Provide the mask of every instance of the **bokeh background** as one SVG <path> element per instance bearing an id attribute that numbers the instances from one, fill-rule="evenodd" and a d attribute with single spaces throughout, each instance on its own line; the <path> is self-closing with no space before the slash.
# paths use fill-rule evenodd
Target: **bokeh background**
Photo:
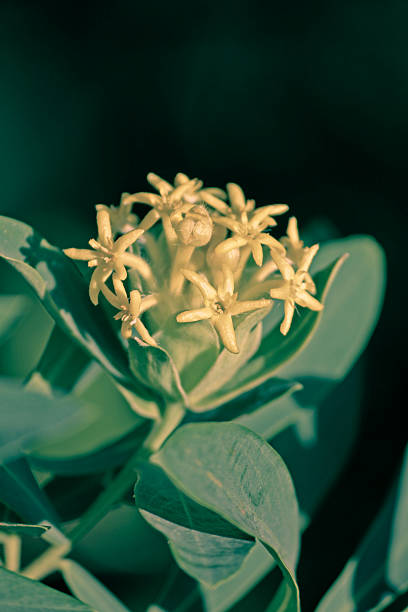
<path id="1" fill-rule="evenodd" d="M 406 356 L 403 334 L 406 307 L 402 299 L 407 266 L 405 258 L 406 231 L 408 112 L 408 3 L 404 0 L 366 0 L 278 1 L 231 0 L 216 2 L 192 2 L 83 1 L 75 10 L 72 3 L 0 1 L 0 213 L 27 221 L 58 246 L 80 246 L 94 231 L 94 203 L 117 203 L 122 191 L 146 190 L 145 174 L 152 170 L 169 179 L 178 171 L 204 178 L 208 186 L 237 181 L 260 203 L 287 202 L 304 224 L 318 217 L 329 219 L 340 235 L 367 233 L 374 235 L 387 252 L 389 278 L 383 316 L 370 343 L 365 362 L 366 388 L 359 441 L 348 463 L 305 536 L 298 576 L 306 609 L 311 609 L 346 561 L 377 510 L 400 459 L 406 435 L 401 423 L 406 410 L 401 372 Z M 0 269 L 3 294 L 16 285 L 4 267 Z M 331 528 L 336 521 L 341 527 L 336 535 Z"/>

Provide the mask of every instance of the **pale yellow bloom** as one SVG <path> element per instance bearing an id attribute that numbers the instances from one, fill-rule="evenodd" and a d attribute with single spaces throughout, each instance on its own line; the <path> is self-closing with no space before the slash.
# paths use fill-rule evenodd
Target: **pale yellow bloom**
<path id="1" fill-rule="evenodd" d="M 219 335 L 222 342 L 226 349 L 233 353 L 239 353 L 232 317 L 241 314 L 265 307 L 271 305 L 271 300 L 265 299 L 242 301 L 237 300 L 238 294 L 234 292 L 234 280 L 232 270 L 225 269 L 222 282 L 216 288 L 211 285 L 205 275 L 189 270 L 182 270 L 185 276 L 200 292 L 204 303 L 201 308 L 185 311 L 177 315 L 177 321 L 180 323 L 186 323 L 195 322 L 201 320 L 209 320 L 214 326 Z"/>
<path id="2" fill-rule="evenodd" d="M 138 227 L 147 231 L 161 218 L 164 230 L 169 243 L 177 243 L 177 236 L 171 221 L 171 215 L 177 212 L 186 212 L 194 205 L 184 201 L 183 196 L 188 192 L 194 189 L 199 182 L 195 179 L 190 180 L 175 187 L 160 177 L 153 173 L 148 173 L 147 178 L 148 182 L 158 190 L 161 195 L 145 192 L 139 192 L 131 195 L 132 201 L 143 203 L 152 207 L 152 209 L 144 218 Z"/>
<path id="3" fill-rule="evenodd" d="M 227 213 L 228 211 L 228 206 L 222 201 L 226 199 L 227 195 L 222 189 L 216 188 L 204 188 L 202 181 L 196 179 L 197 181 L 193 189 L 186 192 L 183 197 L 186 202 L 195 203 L 205 202 L 220 212 Z M 178 173 L 175 178 L 174 183 L 176 187 L 183 184 L 188 183 L 191 179 L 186 175 L 182 173 Z"/>
<path id="4" fill-rule="evenodd" d="M 276 262 L 283 278 L 269 281 L 272 286 L 269 292 L 272 298 L 284 301 L 284 309 L 285 315 L 279 331 L 284 335 L 288 334 L 292 321 L 296 304 L 310 309 L 315 311 L 319 311 L 324 307 L 321 303 L 309 293 L 310 289 L 309 275 L 308 270 L 314 257 L 318 251 L 319 245 L 316 244 L 304 251 L 302 259 L 299 263 L 299 267 L 296 272 L 293 267 L 284 257 L 277 257 Z"/>
<path id="5" fill-rule="evenodd" d="M 113 236 L 119 233 L 124 233 L 136 228 L 138 224 L 139 220 L 137 216 L 131 212 L 134 201 L 129 193 L 126 192 L 122 194 L 119 206 L 98 204 L 95 207 L 97 211 L 101 210 L 105 210 L 109 212 Z"/>
<path id="6" fill-rule="evenodd" d="M 304 242 L 300 239 L 298 229 L 297 219 L 293 215 L 289 220 L 287 228 L 287 236 L 283 236 L 280 241 L 285 247 L 287 251 L 287 256 L 298 268 L 304 253 Z"/>
<path id="7" fill-rule="evenodd" d="M 133 326 L 142 340 L 152 346 L 157 346 L 156 342 L 150 334 L 140 318 L 145 311 L 157 304 L 157 298 L 153 295 L 142 297 L 138 290 L 134 290 L 130 291 L 130 298 L 128 298 L 126 290 L 122 281 L 114 273 L 113 278 L 114 293 L 105 286 L 101 289 L 106 299 L 116 308 L 120 311 L 113 317 L 122 322 L 121 329 L 122 336 L 126 339 L 132 338 L 132 331 Z"/>
<path id="8" fill-rule="evenodd" d="M 91 239 L 89 243 L 93 250 L 72 248 L 64 249 L 64 253 L 69 257 L 77 260 L 88 261 L 88 266 L 95 268 L 91 278 L 89 290 L 90 299 L 94 305 L 98 305 L 98 297 L 103 285 L 110 276 L 114 272 L 121 281 L 127 278 L 126 266 L 135 269 L 146 279 L 151 279 L 151 268 L 144 259 L 126 250 L 143 234 L 143 229 L 135 229 L 114 240 L 111 226 L 110 215 L 107 210 L 103 209 L 97 212 L 98 240 Z"/>
<path id="9" fill-rule="evenodd" d="M 232 236 L 221 242 L 216 248 L 216 254 L 225 253 L 235 248 L 246 247 L 245 258 L 251 253 L 256 264 L 262 267 L 263 259 L 263 245 L 267 246 L 274 252 L 284 254 L 285 250 L 281 243 L 264 231 L 269 227 L 275 226 L 276 222 L 273 216 L 283 214 L 288 210 L 288 206 L 283 204 L 270 205 L 255 209 L 255 200 L 246 200 L 243 190 L 235 183 L 228 183 L 227 189 L 231 205 L 226 216 L 214 215 L 214 221 L 232 231 Z"/>

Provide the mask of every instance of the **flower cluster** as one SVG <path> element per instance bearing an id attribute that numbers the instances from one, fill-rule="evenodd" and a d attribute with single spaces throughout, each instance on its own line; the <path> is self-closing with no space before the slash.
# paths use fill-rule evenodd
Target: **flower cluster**
<path id="1" fill-rule="evenodd" d="M 146 178 L 158 193 L 123 193 L 119 206 L 96 205 L 98 237 L 89 241 L 90 249 L 69 248 L 64 251 L 68 257 L 89 262 L 88 266 L 94 269 L 90 281 L 89 295 L 93 304 L 97 305 L 100 292 L 118 312 L 113 317 L 122 321 L 121 332 L 125 339 L 133 338 L 133 329 L 137 333 L 135 340 L 154 346 L 158 344 L 141 317 L 147 310 L 150 324 L 159 328 L 160 318 L 174 317 L 181 324 L 207 320 L 214 326 L 224 347 L 234 353 L 239 353 L 233 317 L 255 310 L 271 307 L 275 299 L 284 302 L 284 317 L 279 330 L 285 335 L 289 332 L 296 304 L 316 311 L 324 307 L 314 296 L 316 288 L 308 269 L 320 246 L 305 247 L 299 236 L 296 217 L 289 218 L 287 234 L 279 240 L 271 235 L 271 229 L 277 225 L 276 217 L 287 212 L 288 206 L 282 203 L 255 207 L 255 200 L 246 198 L 238 184 L 228 183 L 226 189 L 206 188 L 200 180 L 178 173 L 173 185 L 151 172 Z M 140 222 L 132 210 L 134 203 L 149 205 L 151 209 Z"/>

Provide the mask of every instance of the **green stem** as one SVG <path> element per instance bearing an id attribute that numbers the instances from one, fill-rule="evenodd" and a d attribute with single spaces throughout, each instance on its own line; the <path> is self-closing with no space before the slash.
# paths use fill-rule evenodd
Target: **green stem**
<path id="1" fill-rule="evenodd" d="M 81 539 L 104 517 L 111 508 L 129 489 L 134 483 L 137 477 L 136 470 L 138 464 L 143 460 L 147 460 L 150 455 L 158 450 L 167 438 L 178 425 L 181 421 L 185 413 L 185 409 L 178 404 L 169 404 L 166 408 L 162 419 L 154 424 L 151 431 L 145 440 L 143 446 L 138 448 L 135 453 L 105 491 L 103 491 L 83 516 L 80 522 L 68 535 L 73 545 Z"/>
<path id="2" fill-rule="evenodd" d="M 140 447 L 107 488 L 98 497 L 82 517 L 79 523 L 67 536 L 71 541 L 73 545 L 84 537 L 107 513 L 111 508 L 129 489 L 136 480 L 136 467 L 142 460 L 147 459 L 150 453 L 145 447 Z"/>

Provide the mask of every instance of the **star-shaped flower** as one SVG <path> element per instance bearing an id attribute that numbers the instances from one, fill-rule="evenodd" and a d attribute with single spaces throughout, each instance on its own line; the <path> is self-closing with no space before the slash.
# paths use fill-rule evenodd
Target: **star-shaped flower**
<path id="1" fill-rule="evenodd" d="M 141 320 L 141 315 L 147 310 L 157 304 L 157 298 L 152 294 L 143 298 L 138 290 L 131 290 L 129 299 L 126 290 L 122 281 L 114 273 L 113 278 L 114 293 L 106 286 L 103 287 L 102 291 L 107 300 L 120 311 L 113 317 L 122 322 L 121 329 L 121 333 L 124 338 L 128 339 L 132 337 L 133 326 L 142 340 L 153 347 L 158 345 L 147 329 Z"/>
<path id="2" fill-rule="evenodd" d="M 215 209 L 222 213 L 228 213 L 228 205 L 222 200 L 226 200 L 227 195 L 224 190 L 212 187 L 203 187 L 203 183 L 201 180 L 197 180 L 196 184 L 191 191 L 187 191 L 183 196 L 185 201 L 191 203 L 199 203 L 204 201 Z M 174 183 L 176 187 L 191 181 L 188 176 L 182 173 L 178 173 L 175 177 Z"/>
<path id="3" fill-rule="evenodd" d="M 282 257 L 277 257 L 276 262 L 283 278 L 269 281 L 273 286 L 270 290 L 270 294 L 273 299 L 284 300 L 284 309 L 285 315 L 279 331 L 284 335 L 288 334 L 292 321 L 296 304 L 310 309 L 316 311 L 320 311 L 324 306 L 307 291 L 313 290 L 310 286 L 308 270 L 314 257 L 318 251 L 319 245 L 317 244 L 304 251 L 302 259 L 299 263 L 299 267 L 297 271 Z"/>
<path id="4" fill-rule="evenodd" d="M 233 353 L 239 353 L 232 317 L 241 314 L 265 307 L 271 305 L 271 300 L 265 299 L 242 301 L 237 300 L 237 293 L 234 293 L 234 280 L 232 271 L 226 272 L 222 281 L 217 289 L 210 284 L 207 278 L 204 274 L 185 269 L 183 271 L 184 275 L 200 292 L 204 303 L 202 308 L 185 311 L 177 315 L 177 321 L 181 323 L 195 322 L 201 320 L 209 320 L 214 326 L 219 335 L 222 342 L 226 349 Z"/>
<path id="5" fill-rule="evenodd" d="M 127 275 L 126 266 L 135 269 L 146 279 L 151 279 L 150 265 L 140 257 L 126 251 L 143 233 L 143 229 L 135 229 L 114 240 L 113 237 L 109 212 L 105 209 L 97 211 L 98 240 L 92 239 L 88 241 L 93 250 L 72 248 L 64 249 L 64 253 L 69 257 L 77 260 L 88 261 L 88 266 L 95 268 L 90 281 L 89 291 L 90 299 L 94 305 L 98 305 L 98 297 L 102 287 L 113 271 L 120 280 L 126 279 Z"/>
<path id="6" fill-rule="evenodd" d="M 196 188 L 198 181 L 193 179 L 174 187 L 166 181 L 153 173 L 147 174 L 147 180 L 159 191 L 160 195 L 146 192 L 139 192 L 131 195 L 132 201 L 143 203 L 152 206 L 152 210 L 148 212 L 138 227 L 147 231 L 161 218 L 163 226 L 168 242 L 172 244 L 177 243 L 177 236 L 175 231 L 171 222 L 171 215 L 182 210 L 184 212 L 188 211 L 194 204 L 184 201 L 183 196 Z"/>
<path id="7" fill-rule="evenodd" d="M 284 213 L 288 210 L 288 206 L 283 204 L 270 205 L 255 209 L 255 200 L 247 200 L 241 188 L 233 183 L 228 183 L 227 189 L 231 205 L 226 216 L 214 215 L 214 221 L 232 231 L 232 236 L 221 242 L 216 248 L 216 253 L 221 254 L 238 247 L 246 247 L 248 257 L 251 252 L 255 262 L 260 267 L 263 262 L 263 250 L 262 245 L 266 245 L 274 252 L 284 254 L 285 250 L 281 243 L 266 232 L 267 228 L 277 224 L 272 215 L 279 215 Z"/>
<path id="8" fill-rule="evenodd" d="M 131 212 L 134 201 L 129 193 L 122 193 L 119 206 L 98 204 L 95 207 L 97 211 L 102 210 L 107 210 L 110 216 L 111 226 L 113 235 L 120 233 L 124 233 L 136 228 L 139 220 L 137 216 Z"/>

